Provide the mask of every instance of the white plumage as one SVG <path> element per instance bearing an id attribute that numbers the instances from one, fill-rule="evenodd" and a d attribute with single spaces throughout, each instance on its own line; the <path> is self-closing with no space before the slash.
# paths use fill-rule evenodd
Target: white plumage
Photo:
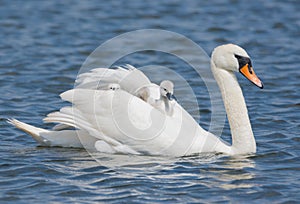
<path id="1" fill-rule="evenodd" d="M 58 123 L 52 130 L 37 128 L 14 119 L 8 121 L 18 128 L 30 134 L 36 141 L 45 146 L 82 147 L 97 151 L 109 153 L 165 155 L 181 156 L 204 152 L 220 152 L 230 154 L 239 154 L 255 152 L 256 147 L 242 92 L 233 73 L 241 68 L 238 59 L 234 55 L 242 56 L 248 59 L 249 57 L 243 49 L 235 45 L 229 44 L 215 48 L 213 53 L 211 67 L 215 77 L 220 87 L 232 132 L 233 142 L 232 146 L 225 143 L 217 137 L 201 128 L 197 122 L 173 99 L 172 104 L 172 114 L 163 111 L 149 103 L 141 97 L 141 90 L 147 88 L 147 97 L 158 99 L 162 96 L 160 90 L 161 86 L 154 84 L 139 70 L 129 65 L 115 69 L 96 68 L 87 73 L 80 74 L 76 81 L 76 87 L 61 94 L 63 100 L 70 102 L 72 106 L 64 107 L 58 112 L 50 113 L 44 120 L 45 122 Z"/>

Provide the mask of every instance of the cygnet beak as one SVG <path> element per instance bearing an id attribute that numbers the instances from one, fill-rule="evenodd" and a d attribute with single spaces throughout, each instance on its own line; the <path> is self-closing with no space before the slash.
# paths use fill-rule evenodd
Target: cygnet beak
<path id="1" fill-rule="evenodd" d="M 170 99 L 170 101 L 173 100 L 177 101 L 177 98 L 172 94 L 168 92 L 166 95 L 169 101 Z"/>

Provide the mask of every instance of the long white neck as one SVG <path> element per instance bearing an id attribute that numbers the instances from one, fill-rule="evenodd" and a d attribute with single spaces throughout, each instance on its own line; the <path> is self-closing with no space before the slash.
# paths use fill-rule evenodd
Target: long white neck
<path id="1" fill-rule="evenodd" d="M 220 89 L 224 103 L 225 108 L 230 127 L 232 138 L 232 143 L 231 150 L 233 154 L 241 154 L 252 153 L 256 152 L 256 145 L 254 136 L 252 130 L 245 101 L 243 95 L 242 91 L 235 76 L 233 72 L 218 68 L 215 65 L 212 60 L 211 65 L 212 71 Z"/>

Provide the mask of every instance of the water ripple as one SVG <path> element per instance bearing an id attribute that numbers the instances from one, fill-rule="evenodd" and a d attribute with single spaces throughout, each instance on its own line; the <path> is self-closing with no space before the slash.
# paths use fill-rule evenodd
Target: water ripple
<path id="1" fill-rule="evenodd" d="M 99 1 L 45 1 L 37 5 L 35 1 L 15 2 L 5 0 L 0 2 L 0 87 L 1 158 L 0 163 L 0 200 L 4 203 L 89 203 L 104 202 L 157 203 L 162 202 L 175 203 L 211 203 L 218 202 L 243 203 L 251 201 L 257 203 L 298 203 L 300 199 L 299 194 L 299 157 L 300 153 L 299 78 L 298 64 L 300 51 L 299 38 L 300 30 L 299 5 L 298 1 L 252 1 L 245 4 L 241 1 L 157 1 L 112 1 L 99 4 Z M 37 126 L 42 126 L 41 120 L 46 114 L 63 106 L 58 95 L 65 90 L 72 88 L 77 73 L 81 65 L 90 53 L 103 42 L 119 34 L 142 28 L 154 28 L 170 30 L 187 36 L 199 44 L 209 53 L 217 45 L 230 42 L 237 43 L 246 48 L 252 58 L 256 73 L 264 80 L 265 90 L 258 90 L 242 77 L 238 77 L 244 92 L 258 148 L 257 154 L 240 157 L 229 157 L 224 155 L 204 154 L 180 158 L 137 156 L 99 154 L 90 156 L 85 150 L 77 149 L 49 148 L 37 147 L 35 142 L 28 136 L 16 130 L 7 124 L 5 119 L 14 117 Z M 188 65 L 172 56 L 167 56 L 155 51 L 131 54 L 123 58 L 117 63 L 131 63 L 138 66 L 153 64 L 174 68 L 179 74 L 186 77 L 195 92 L 200 106 L 200 124 L 208 128 L 211 111 L 206 89 L 202 82 L 194 81 L 194 72 L 185 70 Z M 178 85 L 178 99 L 196 117 L 199 112 L 184 95 L 185 89 Z M 230 142 L 228 124 L 224 130 L 222 138 Z M 173 43 L 176 54 L 182 52 L 170 38 Z M 158 80 L 156 74 L 153 80 Z"/>

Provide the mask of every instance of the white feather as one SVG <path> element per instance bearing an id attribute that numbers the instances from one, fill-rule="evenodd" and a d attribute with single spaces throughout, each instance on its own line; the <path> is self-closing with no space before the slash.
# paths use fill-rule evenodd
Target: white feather
<path id="1" fill-rule="evenodd" d="M 50 113 L 43 121 L 63 124 L 57 128 L 74 126 L 75 130 L 50 131 L 32 126 L 14 119 L 7 120 L 11 124 L 28 133 L 38 142 L 42 145 L 50 146 L 79 147 L 85 146 L 90 149 L 111 153 L 164 155 L 181 156 L 204 152 L 218 152 L 230 154 L 241 154 L 252 153 L 256 151 L 256 145 L 242 92 L 233 72 L 238 70 L 238 63 L 234 55 L 249 57 L 245 50 L 235 45 L 227 44 L 216 48 L 212 55 L 211 69 L 220 87 L 227 113 L 229 123 L 231 128 L 233 145 L 228 145 L 217 137 L 201 128 L 198 124 L 178 103 L 174 103 L 172 117 L 169 116 L 137 97 L 139 90 L 144 87 L 149 87 L 149 97 L 154 98 L 159 97 L 160 87 L 152 84 L 142 72 L 130 65 L 113 69 L 95 69 L 80 75 L 76 81 L 77 85 L 74 89 L 66 91 L 60 95 L 63 100 L 72 103 L 72 107 L 64 107 L 58 112 Z M 120 88 L 113 90 L 109 89 L 110 84 L 118 84 Z"/>

